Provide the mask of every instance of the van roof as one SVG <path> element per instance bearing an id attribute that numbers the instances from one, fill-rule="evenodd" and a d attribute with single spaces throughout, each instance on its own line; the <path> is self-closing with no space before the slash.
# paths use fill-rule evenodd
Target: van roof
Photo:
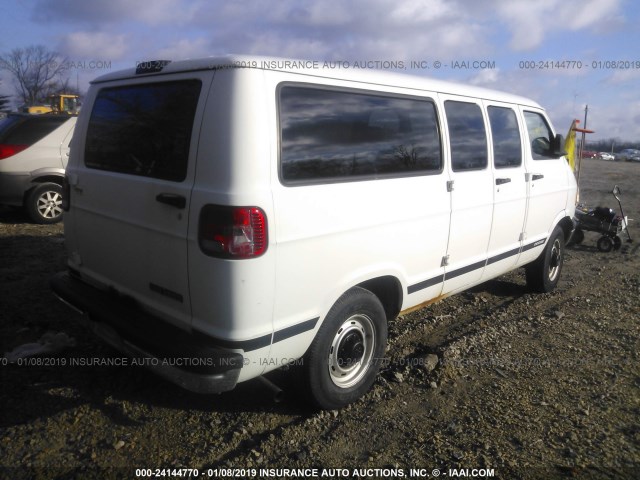
<path id="1" fill-rule="evenodd" d="M 495 90 L 420 76 L 369 68 L 367 62 L 360 62 L 356 68 L 354 62 L 291 59 L 275 57 L 231 54 L 227 55 L 175 61 L 157 60 L 138 62 L 136 67 L 109 73 L 92 80 L 92 84 L 101 83 L 131 78 L 150 77 L 190 71 L 217 70 L 236 68 L 253 68 L 269 71 L 287 72 L 302 75 L 331 79 L 352 81 L 381 86 L 409 88 L 419 90 L 447 93 L 506 102 L 542 108 L 538 103 L 526 97 Z M 374 66 L 379 62 L 373 62 Z"/>

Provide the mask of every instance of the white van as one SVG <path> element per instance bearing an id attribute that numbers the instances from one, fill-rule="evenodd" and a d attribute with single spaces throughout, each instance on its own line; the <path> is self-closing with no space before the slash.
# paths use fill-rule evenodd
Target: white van
<path id="1" fill-rule="evenodd" d="M 135 69 L 104 75 L 93 82 L 77 124 L 66 175 L 68 271 L 51 280 L 56 295 L 85 314 L 92 329 L 105 340 L 184 388 L 199 392 L 220 392 L 295 360 L 301 367 L 306 389 L 317 406 L 333 410 L 354 401 L 370 389 L 385 353 L 387 320 L 525 265 L 528 284 L 544 293 L 556 287 L 562 266 L 564 245 L 573 228 L 576 183 L 544 110 L 535 102 L 514 95 L 427 79 L 374 71 L 335 70 L 307 62 L 246 57 L 227 57 L 175 62 L 150 62 Z"/>

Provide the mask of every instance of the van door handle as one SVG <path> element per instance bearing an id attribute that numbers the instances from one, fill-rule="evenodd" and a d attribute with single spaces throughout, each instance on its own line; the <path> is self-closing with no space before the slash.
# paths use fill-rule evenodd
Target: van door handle
<path id="1" fill-rule="evenodd" d="M 544 178 L 544 175 L 542 174 L 534 174 L 533 173 L 532 178 L 533 181 L 538 180 Z"/>
<path id="2" fill-rule="evenodd" d="M 156 201 L 172 206 L 179 209 L 184 209 L 186 206 L 186 198 L 181 195 L 169 193 L 161 193 L 156 196 Z"/>
<path id="3" fill-rule="evenodd" d="M 512 182 L 510 178 L 496 178 L 495 183 L 496 185 L 500 185 Z"/>

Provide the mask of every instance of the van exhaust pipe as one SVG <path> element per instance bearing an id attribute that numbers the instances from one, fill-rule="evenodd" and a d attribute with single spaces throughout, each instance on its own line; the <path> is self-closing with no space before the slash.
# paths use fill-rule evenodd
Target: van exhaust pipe
<path id="1" fill-rule="evenodd" d="M 273 402 L 278 403 L 282 402 L 285 396 L 285 392 L 272 382 L 265 377 L 261 376 L 256 379 L 264 386 L 269 390 L 272 395 Z"/>

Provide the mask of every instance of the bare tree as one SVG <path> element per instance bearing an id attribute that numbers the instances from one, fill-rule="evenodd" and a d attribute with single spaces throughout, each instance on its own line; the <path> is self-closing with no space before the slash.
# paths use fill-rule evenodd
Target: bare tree
<path id="1" fill-rule="evenodd" d="M 9 111 L 10 96 L 6 95 L 0 93 L 0 112 L 4 112 Z M 0 80 L 0 84 L 1 86 L 1 82 Z"/>
<path id="2" fill-rule="evenodd" d="M 64 81 L 67 59 L 41 45 L 17 48 L 6 54 L 0 55 L 0 69 L 9 72 L 13 77 L 16 93 L 25 104 L 32 105 L 42 101 Z"/>

